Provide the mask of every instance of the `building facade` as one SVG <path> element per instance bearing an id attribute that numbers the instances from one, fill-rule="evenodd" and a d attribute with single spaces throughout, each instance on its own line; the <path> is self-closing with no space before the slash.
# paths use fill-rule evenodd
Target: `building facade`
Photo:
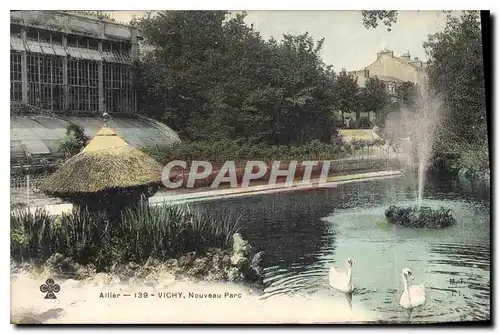
<path id="1" fill-rule="evenodd" d="M 131 114 L 136 113 L 135 94 L 133 87 L 133 63 L 138 56 L 137 32 L 134 28 L 109 21 L 61 11 L 11 11 L 11 101 L 17 101 L 55 112 L 90 113 L 100 113 L 105 112 Z"/>
<path id="2" fill-rule="evenodd" d="M 364 88 L 367 80 L 371 77 L 376 77 L 385 83 L 389 94 L 395 94 L 395 88 L 402 83 L 409 81 L 418 86 L 422 85 L 427 80 L 426 67 L 424 63 L 416 57 L 412 59 L 409 53 L 404 54 L 398 57 L 394 55 L 394 51 L 385 49 L 377 53 L 377 59 L 372 63 L 366 67 L 360 70 L 347 72 L 355 78 L 356 78 L 359 86 Z"/>
<path id="3" fill-rule="evenodd" d="M 369 65 L 361 70 L 351 71 L 346 73 L 353 77 L 361 88 L 366 87 L 366 81 L 370 78 L 377 78 L 384 83 L 388 94 L 393 102 L 397 102 L 396 93 L 396 88 L 400 85 L 406 82 L 411 82 L 417 86 L 423 85 L 427 80 L 426 65 L 416 57 L 412 59 L 409 53 L 404 54 L 398 57 L 394 55 L 393 51 L 385 49 L 377 53 L 377 59 Z M 356 120 L 356 112 L 344 113 L 344 122 L 347 127 Z M 366 118 L 371 122 L 375 121 L 377 115 L 372 111 L 364 111 L 360 113 L 360 118 Z"/>

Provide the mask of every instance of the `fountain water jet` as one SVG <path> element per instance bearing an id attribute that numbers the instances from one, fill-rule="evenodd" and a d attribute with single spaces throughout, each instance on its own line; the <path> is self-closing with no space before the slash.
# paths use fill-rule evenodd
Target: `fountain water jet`
<path id="1" fill-rule="evenodd" d="M 425 83 L 418 87 L 417 97 L 415 103 L 415 111 L 411 111 L 406 108 L 401 108 L 401 113 L 399 126 L 403 128 L 410 136 L 413 148 L 410 154 L 411 161 L 418 161 L 417 196 L 417 207 L 420 207 L 425 187 L 426 172 L 431 158 L 434 141 L 437 131 L 442 119 L 441 114 L 441 103 L 429 90 Z"/>

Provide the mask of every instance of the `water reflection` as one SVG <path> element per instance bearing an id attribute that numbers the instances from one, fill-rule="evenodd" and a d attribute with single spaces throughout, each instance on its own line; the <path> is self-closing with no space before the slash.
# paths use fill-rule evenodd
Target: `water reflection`
<path id="1" fill-rule="evenodd" d="M 287 270 L 299 270 L 305 266 L 313 265 L 318 262 L 321 250 L 326 242 L 331 242 L 331 238 L 325 237 L 328 235 L 333 236 L 334 231 L 330 231 L 320 219 L 332 211 L 332 207 L 324 191 L 320 191 L 317 195 L 313 197 L 300 194 L 285 194 L 277 196 L 260 196 L 241 199 L 237 198 L 229 199 L 217 203 L 209 202 L 200 205 L 209 210 L 228 210 L 241 215 L 243 226 L 242 232 L 247 240 L 252 244 L 266 252 L 264 263 L 267 267 L 283 268 Z"/>
<path id="2" fill-rule="evenodd" d="M 422 308 L 413 311 L 412 322 L 431 322 L 477 320 L 490 319 L 490 232 L 489 199 L 486 195 L 477 196 L 478 189 L 457 188 L 451 183 L 429 185 L 426 189 L 424 204 L 434 207 L 445 206 L 451 208 L 458 224 L 443 231 L 427 231 L 391 226 L 384 227 L 376 223 L 384 219 L 384 212 L 389 204 L 415 204 L 416 192 L 412 183 L 407 180 L 385 181 L 346 184 L 338 188 L 307 192 L 229 199 L 221 201 L 195 204 L 198 209 L 216 211 L 224 209 L 241 214 L 244 227 L 242 233 L 253 246 L 266 252 L 264 263 L 265 282 L 266 286 L 262 299 L 268 299 L 283 295 L 319 296 L 325 300 L 345 297 L 332 289 L 328 285 L 328 272 L 330 265 L 343 266 L 348 257 L 354 258 L 353 279 L 356 290 L 353 296 L 353 312 L 359 306 L 374 312 L 383 319 L 398 322 L 408 321 L 407 315 L 398 302 L 403 289 L 400 271 L 405 267 L 410 267 L 415 277 L 415 284 L 424 283 L 427 288 L 427 302 Z"/>

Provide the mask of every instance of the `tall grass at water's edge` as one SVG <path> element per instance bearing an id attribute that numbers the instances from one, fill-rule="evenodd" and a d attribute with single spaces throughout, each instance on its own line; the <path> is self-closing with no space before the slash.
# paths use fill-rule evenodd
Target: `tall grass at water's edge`
<path id="1" fill-rule="evenodd" d="M 240 231 L 239 219 L 230 214 L 215 215 L 210 213 L 202 213 L 192 214 L 177 206 L 160 205 L 152 207 L 145 205 L 139 205 L 123 210 L 120 218 L 109 221 L 102 212 L 90 212 L 85 209 L 74 208 L 72 212 L 53 217 L 44 208 L 38 208 L 33 212 L 22 210 L 11 211 L 11 257 L 18 262 L 30 260 L 42 264 L 55 253 L 59 253 L 82 265 L 93 264 L 98 271 L 105 271 L 116 264 L 125 264 L 132 262 L 143 264 L 150 258 L 162 261 L 179 257 L 186 253 L 194 251 L 198 254 L 204 254 L 212 248 L 226 250 L 231 248 L 233 235 Z"/>

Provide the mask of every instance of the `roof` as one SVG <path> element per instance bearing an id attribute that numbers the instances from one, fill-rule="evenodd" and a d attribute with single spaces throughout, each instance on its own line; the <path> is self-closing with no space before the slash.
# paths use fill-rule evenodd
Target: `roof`
<path id="1" fill-rule="evenodd" d="M 81 151 L 87 152 L 91 152 L 95 151 L 104 150 L 114 149 L 127 146 L 128 144 L 111 129 L 106 127 L 101 129 L 86 147 Z"/>
<path id="2" fill-rule="evenodd" d="M 162 166 L 147 154 L 129 145 L 111 129 L 103 127 L 81 152 L 67 160 L 52 174 L 45 179 L 38 187 L 47 194 L 58 196 L 67 196 L 102 192 L 115 189 L 127 189 L 159 182 L 161 178 Z"/>
<path id="3" fill-rule="evenodd" d="M 407 60 L 401 57 L 396 56 L 392 55 L 391 59 L 393 59 L 401 63 L 409 65 L 418 70 L 423 71 L 425 70 L 425 66 L 421 67 L 411 62 L 415 62 L 415 60 Z M 356 70 L 356 72 L 362 71 L 368 69 L 368 68 L 379 60 L 379 58 L 378 58 L 368 65 L 364 67 L 360 70 Z M 425 64 L 423 61 L 422 64 Z"/>
<path id="4" fill-rule="evenodd" d="M 63 116 L 51 114 L 52 115 L 11 115 L 10 143 L 11 147 L 11 164 L 18 165 L 29 164 L 28 157 L 39 158 L 54 160 L 62 156 L 58 141 L 66 134 L 66 128 L 71 122 L 82 127 L 87 135 L 93 138 L 103 126 L 103 119 L 99 116 Z M 170 146 L 181 141 L 176 132 L 160 122 L 144 117 L 114 117 L 108 121 L 108 126 L 113 129 L 122 140 L 134 147 L 141 147 Z"/>
<path id="5" fill-rule="evenodd" d="M 389 76 L 375 75 L 373 76 L 376 77 L 380 80 L 382 81 L 395 82 L 400 83 L 404 82 L 403 80 L 393 77 Z"/>

